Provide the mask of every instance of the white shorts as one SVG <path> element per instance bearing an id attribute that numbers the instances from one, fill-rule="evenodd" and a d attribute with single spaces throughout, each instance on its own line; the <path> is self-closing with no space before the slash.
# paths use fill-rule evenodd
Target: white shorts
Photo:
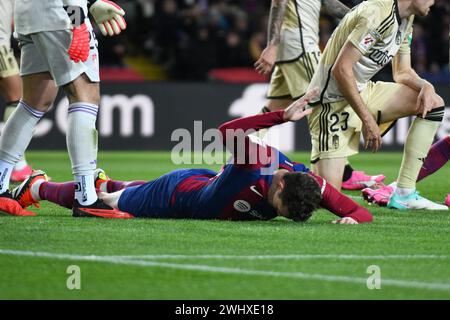
<path id="1" fill-rule="evenodd" d="M 97 42 L 91 26 L 88 22 L 88 27 L 90 34 L 90 53 L 87 61 L 76 63 L 69 58 L 68 51 L 71 41 L 72 36 L 70 30 L 46 31 L 25 35 L 19 34 L 18 38 L 21 49 L 21 59 L 20 74 L 23 76 L 45 72 L 50 72 L 57 86 L 63 86 L 75 80 L 85 72 L 91 82 L 100 82 L 99 71 L 99 58 L 97 46 Z"/>

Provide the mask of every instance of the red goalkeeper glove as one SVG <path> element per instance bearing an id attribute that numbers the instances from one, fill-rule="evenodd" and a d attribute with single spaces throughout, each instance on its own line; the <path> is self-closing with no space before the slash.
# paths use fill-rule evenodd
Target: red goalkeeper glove
<path id="1" fill-rule="evenodd" d="M 72 27 L 72 38 L 70 46 L 68 52 L 70 59 L 77 63 L 81 61 L 83 62 L 87 60 L 89 56 L 90 48 L 90 36 L 89 32 L 85 23 L 85 15 L 84 11 L 81 7 L 77 6 L 64 6 L 70 20 Z"/>
<path id="2" fill-rule="evenodd" d="M 85 23 L 84 23 L 78 27 L 74 27 L 72 30 L 72 40 L 68 52 L 70 59 L 77 63 L 81 61 L 82 63 L 88 59 L 90 51 L 90 37 L 89 32 Z"/>

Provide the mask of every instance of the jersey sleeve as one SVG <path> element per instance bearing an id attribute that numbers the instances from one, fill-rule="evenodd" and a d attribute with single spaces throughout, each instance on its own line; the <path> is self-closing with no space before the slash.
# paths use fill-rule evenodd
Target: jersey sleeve
<path id="1" fill-rule="evenodd" d="M 376 4 L 368 4 L 367 2 L 361 4 L 354 12 L 350 13 L 356 21 L 354 28 L 348 37 L 348 40 L 364 55 L 382 38 L 378 30 L 383 20 L 383 7 Z"/>
<path id="2" fill-rule="evenodd" d="M 410 54 L 411 52 L 411 47 L 413 36 L 413 26 L 414 16 L 412 16 L 409 21 L 408 28 L 406 32 L 406 36 L 403 41 L 399 49 L 398 53 L 401 54 Z"/>
<path id="3" fill-rule="evenodd" d="M 340 192 L 331 185 L 327 183 L 325 179 L 317 175 L 309 173 L 314 177 L 321 187 L 322 199 L 320 206 L 325 209 L 342 218 L 346 217 L 350 217 L 359 223 L 372 222 L 373 218 L 370 212 L 365 208 L 361 206 L 351 199 L 345 195 Z"/>
<path id="4" fill-rule="evenodd" d="M 285 111 L 281 110 L 233 120 L 222 124 L 219 128 L 223 139 L 223 143 L 232 154 L 233 158 L 233 164 L 237 166 L 242 166 L 252 168 L 270 165 L 273 161 L 277 161 L 278 154 L 275 149 L 267 145 L 260 139 L 253 135 L 249 135 L 260 129 L 269 128 L 275 125 L 286 122 L 283 117 Z"/>

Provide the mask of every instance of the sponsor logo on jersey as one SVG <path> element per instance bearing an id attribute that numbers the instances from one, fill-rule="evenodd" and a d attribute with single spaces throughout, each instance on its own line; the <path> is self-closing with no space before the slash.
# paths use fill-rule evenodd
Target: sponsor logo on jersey
<path id="1" fill-rule="evenodd" d="M 233 205 L 236 210 L 243 213 L 249 212 L 251 208 L 250 204 L 247 201 L 243 200 L 236 200 Z"/>
<path id="2" fill-rule="evenodd" d="M 261 197 L 264 198 L 264 197 L 257 189 L 256 191 L 256 186 L 252 185 L 253 186 L 250 186 L 251 191 L 255 193 Z"/>
<path id="3" fill-rule="evenodd" d="M 252 210 L 248 213 L 251 215 L 257 218 L 264 220 L 266 220 L 266 218 L 257 211 L 256 210 Z"/>
<path id="4" fill-rule="evenodd" d="M 384 66 L 385 65 L 391 61 L 393 57 L 393 55 L 389 55 L 388 51 L 383 51 L 376 49 L 375 49 L 370 53 L 369 58 L 380 66 Z"/>

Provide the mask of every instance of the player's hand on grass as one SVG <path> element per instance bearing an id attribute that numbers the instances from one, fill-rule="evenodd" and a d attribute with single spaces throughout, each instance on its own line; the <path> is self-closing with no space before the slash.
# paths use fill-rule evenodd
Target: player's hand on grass
<path id="1" fill-rule="evenodd" d="M 91 1 L 91 5 L 89 11 L 92 15 L 100 30 L 104 36 L 112 36 L 120 34 L 124 30 L 126 29 L 126 22 L 124 18 L 125 12 L 122 8 L 113 2 L 106 0 L 94 0 L 96 1 Z"/>
<path id="2" fill-rule="evenodd" d="M 274 66 L 277 54 L 277 46 L 273 45 L 270 45 L 265 48 L 261 54 L 260 58 L 255 62 L 254 66 L 256 71 L 260 74 L 269 74 Z"/>
<path id="3" fill-rule="evenodd" d="M 81 61 L 82 63 L 88 59 L 90 50 L 90 37 L 89 32 L 85 23 L 84 23 L 78 27 L 72 27 L 72 38 L 70 46 L 68 52 L 70 59 L 77 63 Z"/>
<path id="4" fill-rule="evenodd" d="M 434 88 L 432 84 L 426 82 L 422 88 L 419 94 L 417 101 L 417 114 L 421 115 L 424 118 L 429 111 L 431 111 L 436 104 L 437 100 L 441 98 L 436 94 L 436 93 Z"/>
<path id="5" fill-rule="evenodd" d="M 334 224 L 349 224 L 351 225 L 358 224 L 358 222 L 352 218 L 350 217 L 343 217 L 345 218 L 338 219 L 332 222 Z"/>
<path id="6" fill-rule="evenodd" d="M 379 127 L 373 118 L 369 118 L 371 119 L 363 123 L 362 128 L 362 132 L 364 139 L 364 143 L 365 149 L 369 149 L 373 151 L 373 152 L 377 152 L 380 148 L 382 143 L 382 139 Z"/>
<path id="7" fill-rule="evenodd" d="M 283 117 L 285 121 L 297 121 L 303 118 L 311 113 L 313 109 L 307 108 L 309 102 L 313 99 L 317 97 L 319 93 L 319 88 L 314 88 L 308 92 L 302 97 L 296 101 L 291 104 L 290 106 L 285 109 Z"/>

